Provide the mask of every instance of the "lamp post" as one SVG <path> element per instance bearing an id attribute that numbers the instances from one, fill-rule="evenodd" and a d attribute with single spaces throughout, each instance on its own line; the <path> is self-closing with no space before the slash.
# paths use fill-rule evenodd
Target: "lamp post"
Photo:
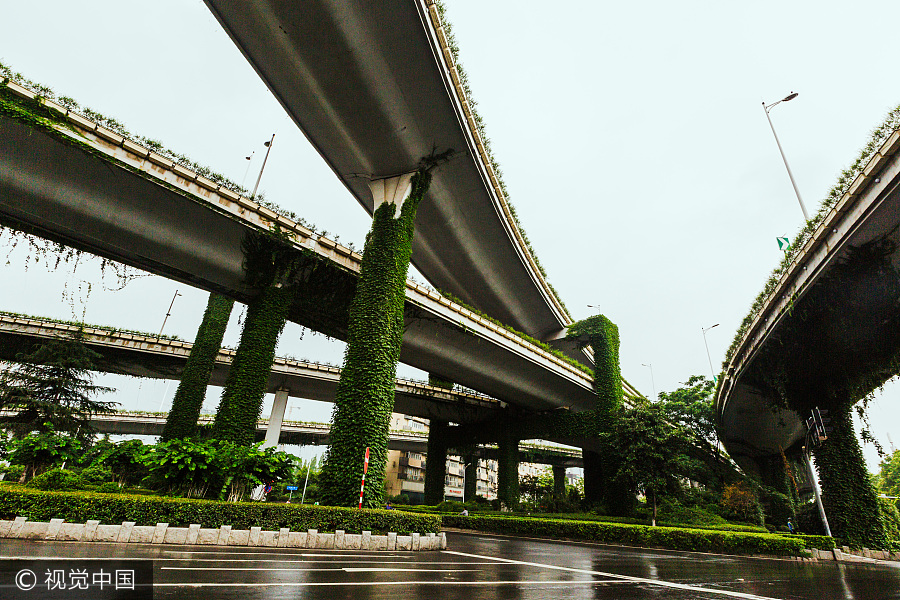
<path id="1" fill-rule="evenodd" d="M 653 388 L 654 401 L 658 399 L 655 388 L 655 381 L 653 373 L 652 363 L 648 364 L 646 364 L 642 363 L 642 366 L 648 367 L 650 370 L 651 376 L 652 390 Z"/>
<path id="2" fill-rule="evenodd" d="M 771 109 L 781 103 L 792 100 L 798 96 L 798 93 L 792 92 L 787 96 L 780 100 L 768 105 L 764 101 L 762 104 L 775 140 L 789 176 L 791 182 L 805 219 L 805 221 L 809 221 L 809 216 L 806 208 L 803 202 L 797 185 L 795 181 L 787 160 L 770 117 L 769 113 Z"/>
<path id="3" fill-rule="evenodd" d="M 157 342 L 160 340 L 162 332 L 169 316 L 171 315 L 171 311 L 175 300 L 178 296 L 182 295 L 176 290 L 164 319 L 160 330 L 156 338 Z"/>
<path id="4" fill-rule="evenodd" d="M 702 328 L 702 332 L 708 358 L 710 368 L 713 379 L 715 379 L 715 374 L 714 370 L 712 366 L 711 359 L 706 338 L 706 333 L 713 328 L 714 328 L 720 325 L 718 323 L 706 328 Z"/>
<path id="5" fill-rule="evenodd" d="M 274 132 L 272 138 L 263 145 L 268 148 L 262 164 L 259 175 L 251 195 L 251 199 L 255 199 L 259 184 L 274 140 L 275 135 Z"/>

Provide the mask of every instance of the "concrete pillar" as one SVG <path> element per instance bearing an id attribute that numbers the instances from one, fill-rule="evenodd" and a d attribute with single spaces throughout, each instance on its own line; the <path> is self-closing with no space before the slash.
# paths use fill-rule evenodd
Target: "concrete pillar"
<path id="1" fill-rule="evenodd" d="M 504 508 L 511 509 L 518 505 L 519 497 L 519 476 L 518 472 L 519 460 L 519 439 L 504 423 L 498 443 L 498 497 Z"/>
<path id="2" fill-rule="evenodd" d="M 427 446 L 425 475 L 424 496 L 425 504 L 434 505 L 438 504 L 444 500 L 447 452 L 447 430 L 449 426 L 448 422 L 431 419 L 429 427 L 429 434 Z"/>
<path id="3" fill-rule="evenodd" d="M 282 387 L 276 391 L 274 400 L 267 428 L 263 448 L 277 445 L 279 439 L 287 403 L 289 393 L 290 389 Z"/>
<path id="4" fill-rule="evenodd" d="M 554 486 L 553 495 L 558 498 L 564 498 L 566 494 L 566 467 L 561 465 L 552 465 L 552 467 Z"/>
<path id="5" fill-rule="evenodd" d="M 479 460 L 476 454 L 468 454 L 463 457 L 465 465 L 465 474 L 464 497 L 465 501 L 474 501 L 476 497 L 477 485 L 477 469 Z"/>

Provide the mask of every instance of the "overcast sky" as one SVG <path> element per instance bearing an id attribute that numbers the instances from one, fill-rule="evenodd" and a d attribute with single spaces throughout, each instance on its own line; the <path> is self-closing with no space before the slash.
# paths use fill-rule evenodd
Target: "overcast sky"
<path id="1" fill-rule="evenodd" d="M 706 335 L 715 372 L 742 318 L 780 257 L 776 236 L 793 237 L 803 218 L 761 106 L 796 90 L 800 97 L 774 109 L 771 115 L 810 213 L 900 97 L 894 24 L 900 21 L 900 4 L 896 0 L 744 2 L 565 2 L 446 0 L 462 61 L 518 214 L 547 273 L 576 320 L 590 315 L 595 304 L 620 327 L 623 376 L 647 395 L 675 388 L 693 374 L 711 375 L 701 328 L 720 323 Z M 295 127 L 203 4 L 195 0 L 45 2 L 4 4 L 0 60 L 27 76 L 125 124 L 131 132 L 153 138 L 238 182 L 251 187 L 260 167 L 264 140 L 278 134 L 260 187 L 269 199 L 361 248 L 369 218 Z M 96 265 L 82 264 L 76 270 L 23 269 L 25 254 L 17 250 L 1 263 L 0 309 L 157 332 L 175 291 L 180 291 L 165 330 L 192 341 L 208 294 L 158 277 L 139 278 L 120 291 L 102 290 Z M 168 407 L 176 385 L 109 377 L 126 409 Z M 344 347 L 289 325 L 282 336 L 278 353 L 340 363 Z M 889 433 L 900 445 L 900 386 L 893 382 L 880 393 L 869 411 L 875 434 L 887 448 Z M 329 420 L 330 406 L 294 401 L 290 419 Z M 226 333 L 226 343 L 237 344 L 239 306 Z M 423 377 L 421 372 L 401 364 L 400 375 Z M 864 448 L 872 470 L 878 459 L 870 446 Z M 212 389 L 205 406 L 215 407 L 219 391 Z M 81 281 L 95 282 L 88 295 Z"/>

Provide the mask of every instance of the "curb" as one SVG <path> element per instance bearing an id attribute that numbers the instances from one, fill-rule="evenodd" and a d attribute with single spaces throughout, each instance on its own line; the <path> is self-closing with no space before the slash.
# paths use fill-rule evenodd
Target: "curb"
<path id="1" fill-rule="evenodd" d="M 83 524 L 65 523 L 63 519 L 52 519 L 49 523 L 28 521 L 27 517 L 16 517 L 14 521 L 0 520 L 0 538 L 58 541 L 101 542 L 263 547 L 354 550 L 427 551 L 447 549 L 446 532 L 438 533 L 399 535 L 391 531 L 385 535 L 372 535 L 370 531 L 364 531 L 360 534 L 348 534 L 343 530 L 338 530 L 333 533 L 320 533 L 313 528 L 303 532 L 293 532 L 283 527 L 277 531 L 264 531 L 255 526 L 248 530 L 233 530 L 231 525 L 224 525 L 217 529 L 203 528 L 198 524 L 192 524 L 188 527 L 169 527 L 168 523 L 158 523 L 154 526 L 136 526 L 134 522 L 124 522 L 120 525 L 101 525 L 99 521 L 90 520 Z"/>

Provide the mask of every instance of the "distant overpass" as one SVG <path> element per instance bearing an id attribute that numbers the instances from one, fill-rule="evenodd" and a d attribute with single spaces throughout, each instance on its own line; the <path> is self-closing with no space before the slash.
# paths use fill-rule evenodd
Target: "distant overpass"
<path id="1" fill-rule="evenodd" d="M 91 422 L 99 433 L 115 435 L 137 435 L 158 436 L 162 434 L 166 420 L 166 414 L 153 412 L 117 412 L 93 415 Z M 583 467 L 580 449 L 574 448 L 551 446 L 526 441 L 519 444 L 520 462 L 524 462 L 571 467 Z M 284 421 L 278 443 L 288 445 L 328 445 L 330 438 L 330 424 Z M 391 429 L 388 444 L 388 450 L 394 450 L 427 454 L 427 433 Z M 486 459 L 497 459 L 497 447 L 481 446 L 478 450 L 480 457 Z M 257 421 L 256 434 L 257 441 L 262 441 L 268 428 L 268 419 L 261 419 Z M 202 425 L 212 424 L 214 417 L 210 415 L 201 415 L 198 423 Z M 0 411 L 0 416 L 13 414 L 8 411 Z"/>
<path id="2" fill-rule="evenodd" d="M 870 391 L 897 373 L 896 368 L 876 371 L 874 365 L 885 365 L 900 352 L 900 152 L 900 131 L 895 131 L 872 157 L 783 274 L 740 341 L 726 369 L 716 402 L 719 420 L 724 430 L 723 441 L 730 455 L 744 468 L 756 469 L 758 459 L 794 450 L 804 440 L 805 425 L 794 411 L 775 409 L 782 393 L 813 405 L 857 381 L 867 378 Z M 867 263 L 860 256 L 880 240 L 879 251 L 887 254 Z M 870 265 L 851 276 L 834 276 L 855 261 Z M 778 382 L 772 382 L 774 372 L 780 373 Z"/>
<path id="3" fill-rule="evenodd" d="M 71 324 L 0 313 L 0 360 L 14 361 L 18 353 L 26 352 L 41 340 L 70 337 L 81 330 L 84 343 L 103 357 L 97 368 L 107 372 L 150 378 L 179 379 L 192 346 L 188 342 L 124 332 L 109 328 L 81 327 Z M 489 397 L 473 393 L 447 390 L 416 381 L 397 379 L 395 391 L 395 412 L 421 417 L 465 422 L 482 420 L 500 411 L 504 403 Z M 267 393 L 274 393 L 280 389 L 287 389 L 290 396 L 329 402 L 333 402 L 341 370 L 334 366 L 305 362 L 278 357 L 274 363 L 267 382 Z M 217 357 L 210 381 L 211 385 L 223 386 L 236 351 L 222 348 Z"/>
<path id="4" fill-rule="evenodd" d="M 309 257 L 309 280 L 291 308 L 289 319 L 342 340 L 346 337 L 347 312 L 359 272 L 361 256 L 235 193 L 52 102 L 44 101 L 46 107 L 65 119 L 46 131 L 4 117 L 0 119 L 0 222 L 155 273 L 247 302 L 252 292 L 243 283 L 241 240 L 252 232 L 266 229 L 276 223 L 294 236 L 295 247 Z M 406 328 L 399 360 L 499 399 L 527 412 L 566 407 L 578 412 L 595 406 L 591 378 L 577 368 L 482 317 L 424 287 L 408 281 L 406 291 Z M 34 97 L 33 93 L 9 81 L 7 88 L 24 98 Z M 641 395 L 626 383 L 626 395 Z"/>

